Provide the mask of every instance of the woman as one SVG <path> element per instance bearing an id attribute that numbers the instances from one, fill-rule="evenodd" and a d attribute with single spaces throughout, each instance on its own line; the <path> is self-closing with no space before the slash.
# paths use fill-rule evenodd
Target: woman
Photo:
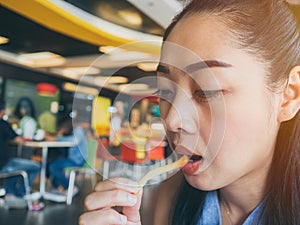
<path id="1" fill-rule="evenodd" d="M 191 225 L 195 224 L 252 225 L 300 224 L 300 195 L 298 190 L 300 183 L 300 141 L 299 137 L 300 77 L 300 32 L 293 12 L 288 3 L 282 0 L 194 0 L 175 19 L 165 33 L 160 65 L 158 69 L 161 117 L 164 119 L 168 138 L 175 151 L 191 156 L 191 161 L 182 170 L 183 178 L 168 180 L 172 185 L 159 199 L 159 209 L 155 219 L 155 224 Z M 88 211 L 79 218 L 80 225 L 99 224 L 125 224 L 136 225 L 140 224 L 139 208 L 141 199 L 141 192 L 137 195 L 130 194 L 134 188 L 119 183 L 135 184 L 131 181 L 124 181 L 119 178 L 114 180 L 101 182 L 96 186 L 95 191 L 87 197 L 85 203 Z M 113 210 L 114 205 L 124 206 L 121 214 Z M 179 179 L 181 183 L 176 193 L 172 192 Z M 194 55 L 185 53 L 193 50 Z"/>
<path id="2" fill-rule="evenodd" d="M 5 102 L 0 100 L 0 174 L 3 173 L 13 172 L 21 170 L 27 171 L 30 188 L 38 175 L 40 171 L 40 167 L 39 163 L 34 161 L 22 158 L 13 158 L 9 157 L 9 153 L 8 142 L 11 141 L 19 145 L 23 145 L 24 141 L 23 137 L 17 135 L 8 122 L 3 119 L 3 118 L 6 113 Z M 25 194 L 25 188 L 22 179 L 19 177 L 11 177 L 7 178 L 5 187 L 6 191 L 5 199 L 8 206 L 16 205 L 17 204 L 20 208 L 27 207 L 26 201 L 23 198 Z M 20 203 L 19 205 L 16 203 Z"/>
<path id="3" fill-rule="evenodd" d="M 33 103 L 29 97 L 21 97 L 18 101 L 18 102 L 15 109 L 15 114 L 20 120 L 19 125 L 21 132 L 22 135 L 25 140 L 30 140 L 34 139 L 34 136 L 37 130 L 38 126 L 37 122 L 35 118 L 35 109 Z"/>

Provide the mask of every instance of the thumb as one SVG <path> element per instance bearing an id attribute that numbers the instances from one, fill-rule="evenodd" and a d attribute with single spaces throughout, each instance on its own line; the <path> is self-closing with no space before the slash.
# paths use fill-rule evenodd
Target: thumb
<path id="1" fill-rule="evenodd" d="M 141 204 L 142 194 L 143 194 L 143 190 L 141 190 L 136 194 L 137 198 L 137 203 L 133 206 L 127 206 L 123 207 L 122 213 L 127 217 L 127 225 L 137 225 L 141 223 L 140 212 L 139 212 Z"/>

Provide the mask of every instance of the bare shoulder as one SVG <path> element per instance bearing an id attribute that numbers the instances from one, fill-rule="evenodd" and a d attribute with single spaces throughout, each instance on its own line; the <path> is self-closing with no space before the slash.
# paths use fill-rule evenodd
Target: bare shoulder
<path id="1" fill-rule="evenodd" d="M 158 194 L 157 202 L 154 215 L 154 225 L 165 225 L 169 224 L 170 211 L 171 211 L 173 204 L 174 199 L 181 182 L 183 178 L 183 176 L 181 172 L 179 172 L 167 180 L 163 182 L 160 186 Z"/>

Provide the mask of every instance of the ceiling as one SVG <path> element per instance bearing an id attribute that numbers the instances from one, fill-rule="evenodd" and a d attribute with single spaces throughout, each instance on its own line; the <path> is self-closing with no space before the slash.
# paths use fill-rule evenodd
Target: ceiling
<path id="1" fill-rule="evenodd" d="M 184 1 L 170 0 L 116 0 L 112 1 L 100 0 L 30 0 L 26 1 L 12 0 L 0 0 L 0 36 L 8 38 L 7 43 L 0 44 L 0 62 L 22 67 L 52 75 L 64 77 L 77 82 L 86 83 L 90 85 L 104 85 L 118 92 L 120 83 L 108 83 L 107 76 L 123 76 L 128 79 L 127 83 L 138 82 L 137 79 L 154 75 L 155 63 L 158 59 L 162 36 L 165 28 L 170 22 L 173 17 L 182 7 Z M 146 62 L 149 68 L 140 69 L 140 64 Z M 51 58 L 42 54 L 41 52 L 52 52 Z M 153 85 L 149 82 L 150 89 L 144 91 L 152 91 Z M 27 53 L 41 53 L 35 56 Z M 107 80 L 103 83 L 103 77 Z M 135 89 L 127 89 L 133 91 Z"/>

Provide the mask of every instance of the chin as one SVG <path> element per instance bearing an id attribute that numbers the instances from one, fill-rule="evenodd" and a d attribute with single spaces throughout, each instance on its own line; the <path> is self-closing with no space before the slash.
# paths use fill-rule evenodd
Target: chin
<path id="1" fill-rule="evenodd" d="M 185 178 L 190 185 L 197 189 L 204 191 L 210 191 L 214 190 L 219 189 L 219 185 L 212 181 L 212 179 L 204 178 L 205 177 L 201 175 L 203 174 L 199 174 L 197 175 L 192 175 L 194 176 L 186 175 L 185 174 Z M 215 182 L 215 179 L 214 180 Z"/>

